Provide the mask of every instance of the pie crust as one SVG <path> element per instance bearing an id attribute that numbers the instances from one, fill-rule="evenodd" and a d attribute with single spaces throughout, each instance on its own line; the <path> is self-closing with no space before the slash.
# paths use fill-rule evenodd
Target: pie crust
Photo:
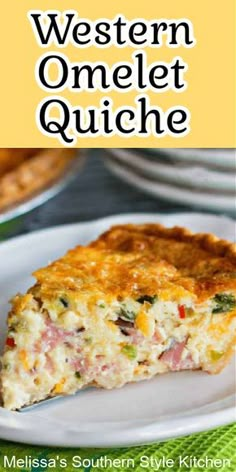
<path id="1" fill-rule="evenodd" d="M 194 233 L 189 229 L 177 226 L 168 228 L 160 224 L 149 223 L 137 225 L 131 224 L 113 226 L 111 229 L 101 235 L 94 245 L 101 244 L 111 245 L 112 248 L 122 247 L 123 243 L 134 245 L 141 241 L 146 244 L 150 243 L 151 239 L 155 239 L 160 238 L 189 244 L 205 251 L 214 256 L 224 257 L 230 260 L 231 263 L 236 262 L 236 244 L 226 240 L 224 240 L 211 233 Z M 130 251 L 130 246 L 126 248 Z"/>
<path id="2" fill-rule="evenodd" d="M 183 228 L 165 228 L 158 224 L 115 226 L 87 246 L 78 246 L 59 259 L 34 273 L 36 284 L 23 295 L 17 294 L 12 301 L 12 308 L 8 317 L 8 331 L 3 358 L 3 368 L 1 376 L 3 400 L 4 407 L 14 410 L 56 395 L 68 395 L 89 386 L 111 389 L 121 387 L 127 383 L 149 379 L 158 374 L 188 370 L 201 370 L 213 374 L 218 373 L 227 365 L 233 354 L 236 337 L 236 268 L 235 245 L 209 234 L 194 234 Z"/>
<path id="3" fill-rule="evenodd" d="M 21 203 L 30 197 L 35 195 L 42 190 L 49 186 L 61 176 L 66 169 L 70 162 L 74 157 L 76 151 L 65 149 L 44 149 L 40 150 L 34 149 L 0 149 L 0 212 L 3 212 Z"/>
<path id="4" fill-rule="evenodd" d="M 193 233 L 188 229 L 180 227 L 167 228 L 159 224 L 151 224 L 137 225 L 127 224 L 113 227 L 92 244 L 92 246 L 101 249 L 108 249 L 129 254 L 134 253 L 142 254 L 143 261 L 147 263 L 151 260 L 162 262 L 162 265 L 176 270 L 175 280 L 179 281 L 180 285 L 184 287 L 191 292 L 198 298 L 199 302 L 204 300 L 218 292 L 236 291 L 236 244 L 219 238 L 213 234 L 199 233 Z"/>

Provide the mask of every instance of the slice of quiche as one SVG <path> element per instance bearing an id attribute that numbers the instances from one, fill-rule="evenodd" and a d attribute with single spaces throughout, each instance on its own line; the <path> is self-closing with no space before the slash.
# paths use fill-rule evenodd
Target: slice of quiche
<path id="1" fill-rule="evenodd" d="M 86 247 L 79 246 L 57 261 L 35 273 L 37 283 L 24 295 L 18 295 L 13 299 L 12 308 L 8 318 L 8 334 L 2 362 L 1 378 L 3 403 L 6 408 L 14 410 L 52 396 L 72 394 L 88 385 L 110 389 L 122 386 L 127 383 L 150 378 L 157 374 L 188 369 L 201 369 L 210 373 L 219 373 L 231 358 L 235 342 L 236 322 L 236 250 L 235 245 L 208 234 L 193 234 L 185 229 L 176 227 L 169 229 L 157 224 L 116 226 Z"/>

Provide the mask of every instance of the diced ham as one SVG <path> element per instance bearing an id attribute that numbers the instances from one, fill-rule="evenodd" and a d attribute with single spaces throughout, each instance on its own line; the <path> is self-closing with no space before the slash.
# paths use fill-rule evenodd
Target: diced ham
<path id="1" fill-rule="evenodd" d="M 80 372 L 81 375 L 83 375 L 88 371 L 89 367 L 89 363 L 88 359 L 80 357 L 73 359 L 70 362 L 71 366 L 74 368 L 75 372 Z"/>
<path id="2" fill-rule="evenodd" d="M 51 358 L 47 353 L 46 356 L 46 363 L 45 367 L 47 371 L 49 371 L 52 375 L 55 371 L 55 366 L 52 359 Z"/>
<path id="3" fill-rule="evenodd" d="M 49 325 L 51 326 L 48 326 L 47 330 L 43 332 L 41 340 L 42 345 L 45 350 L 50 350 L 56 347 L 58 343 L 63 342 L 61 341 L 66 340 L 66 333 L 62 330 L 53 325 Z"/>
<path id="4" fill-rule="evenodd" d="M 188 369 L 192 369 L 196 367 L 194 363 L 190 354 L 188 354 L 183 360 L 182 358 L 183 352 L 186 346 L 187 342 L 187 340 L 182 341 L 184 342 L 175 342 L 173 346 L 162 354 L 159 359 L 164 362 L 169 368 L 172 371 L 176 371 Z"/>
<path id="5" fill-rule="evenodd" d="M 49 320 L 47 320 L 46 324 L 47 328 L 42 334 L 41 339 L 37 342 L 35 346 L 35 350 L 36 352 L 45 351 L 50 351 L 50 350 L 55 348 L 59 343 L 63 342 L 67 342 L 68 338 L 77 334 L 73 331 L 66 331 L 57 327 Z"/>

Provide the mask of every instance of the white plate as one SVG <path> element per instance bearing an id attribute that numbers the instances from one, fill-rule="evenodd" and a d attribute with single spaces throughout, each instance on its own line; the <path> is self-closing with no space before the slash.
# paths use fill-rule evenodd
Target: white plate
<path id="1" fill-rule="evenodd" d="M 116 161 L 111 157 L 105 159 L 106 165 L 112 172 L 123 180 L 140 189 L 156 197 L 190 206 L 217 211 L 225 211 L 234 213 L 236 208 L 236 194 L 223 195 L 208 191 L 202 191 L 195 189 L 189 189 L 181 187 L 155 180 L 155 181 L 144 177 L 137 174 L 127 166 L 121 164 Z"/>
<path id="2" fill-rule="evenodd" d="M 127 446 L 154 442 L 205 430 L 235 421 L 235 404 L 234 400 L 235 382 L 234 361 L 220 375 L 212 376 L 202 372 L 188 372 L 172 373 L 158 376 L 151 380 L 129 385 L 112 391 L 89 389 L 67 398 L 54 401 L 23 413 L 9 412 L 0 407 L 0 435 L 2 439 L 32 444 L 53 446 L 90 447 L 104 447 Z M 10 240 L 0 245 L 0 258 L 3 269 L 0 274 L 1 299 L 0 308 L 2 314 L 1 325 L 1 343 L 3 344 L 6 316 L 8 309 L 7 301 L 14 293 L 26 290 L 33 282 L 33 278 L 28 275 L 37 268 L 60 256 L 69 248 L 79 243 L 84 244 L 93 239 L 112 225 L 122 223 L 160 222 L 168 226 L 183 225 L 194 231 L 212 232 L 222 237 L 233 240 L 235 232 L 234 221 L 224 217 L 191 213 L 169 215 L 145 214 L 122 215 L 103 219 L 93 222 L 63 226 L 33 233 Z"/>
<path id="3" fill-rule="evenodd" d="M 231 148 L 202 149 L 194 148 L 147 148 L 146 150 L 158 156 L 162 154 L 171 158 L 177 161 L 183 161 L 194 162 L 200 164 L 206 164 L 210 166 L 217 166 L 223 168 L 230 168 L 235 170 L 236 162 L 236 153 L 235 149 Z"/>
<path id="4" fill-rule="evenodd" d="M 155 178 L 166 181 L 172 182 L 179 185 L 182 184 L 189 187 L 207 189 L 230 192 L 235 192 L 236 186 L 236 172 L 224 172 L 216 171 L 194 165 L 184 167 L 178 163 L 170 165 L 159 162 L 154 162 L 147 159 L 147 154 L 125 149 L 110 149 L 106 152 L 116 157 L 116 159 L 136 170 L 138 170 L 147 177 Z"/>

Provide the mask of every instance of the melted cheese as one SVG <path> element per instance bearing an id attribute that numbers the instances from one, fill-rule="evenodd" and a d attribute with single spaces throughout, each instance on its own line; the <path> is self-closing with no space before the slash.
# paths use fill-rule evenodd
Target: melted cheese
<path id="1" fill-rule="evenodd" d="M 59 260 L 35 273 L 37 283 L 27 294 L 15 297 L 8 321 L 16 347 L 7 347 L 4 354 L 2 380 L 4 404 L 7 408 L 15 409 L 51 395 L 72 393 L 91 384 L 106 388 L 120 387 L 128 382 L 149 378 L 156 374 L 168 371 L 171 367 L 162 360 L 162 355 L 171 353 L 175 345 L 181 350 L 178 368 L 200 368 L 212 372 L 222 369 L 230 355 L 235 339 L 236 320 L 234 312 L 213 314 L 213 297 L 218 291 L 236 294 L 234 272 L 234 262 L 209 252 L 195 244 L 166 238 L 124 227 L 122 231 L 116 228 L 88 247 L 78 247 Z M 180 319 L 179 304 L 185 307 L 185 317 Z"/>

